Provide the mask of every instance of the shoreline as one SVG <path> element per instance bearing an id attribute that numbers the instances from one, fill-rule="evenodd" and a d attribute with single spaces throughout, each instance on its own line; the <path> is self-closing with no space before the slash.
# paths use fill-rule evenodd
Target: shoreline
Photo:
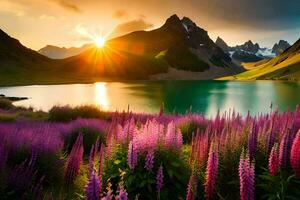
<path id="1" fill-rule="evenodd" d="M 249 80 L 245 79 L 228 79 L 228 77 L 220 77 L 222 78 L 210 79 L 199 79 L 177 78 L 173 78 L 169 79 L 169 78 L 158 79 L 154 78 L 146 79 L 107 79 L 103 78 L 87 80 L 78 81 L 78 80 L 55 81 L 38 81 L 19 83 L 0 83 L 0 87 L 4 88 L 7 87 L 16 87 L 25 86 L 44 85 L 61 85 L 82 84 L 93 84 L 99 82 L 150 82 L 171 81 L 204 81 L 202 82 L 209 81 L 221 81 L 219 82 L 226 81 L 245 82 L 264 81 L 285 82 L 300 82 L 300 80 L 279 79 L 274 80 L 270 79 L 253 79 Z"/>

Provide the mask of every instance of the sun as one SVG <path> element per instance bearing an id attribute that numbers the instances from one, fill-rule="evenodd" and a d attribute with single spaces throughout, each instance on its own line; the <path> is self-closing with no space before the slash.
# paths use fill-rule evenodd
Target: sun
<path id="1" fill-rule="evenodd" d="M 95 42 L 95 45 L 99 48 L 101 48 L 105 46 L 105 43 L 106 41 L 104 37 L 97 37 L 94 42 Z"/>

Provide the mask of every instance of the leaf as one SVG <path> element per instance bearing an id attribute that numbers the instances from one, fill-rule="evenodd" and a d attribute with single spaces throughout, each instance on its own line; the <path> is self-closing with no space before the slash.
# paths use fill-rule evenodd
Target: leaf
<path id="1" fill-rule="evenodd" d="M 114 162 L 115 165 L 119 165 L 121 162 L 121 160 L 116 159 Z"/>

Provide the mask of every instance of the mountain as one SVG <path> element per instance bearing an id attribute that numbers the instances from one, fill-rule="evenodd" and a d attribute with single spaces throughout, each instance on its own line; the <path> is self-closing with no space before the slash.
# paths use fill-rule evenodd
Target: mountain
<path id="1" fill-rule="evenodd" d="M 215 45 L 217 45 L 225 52 L 229 52 L 232 48 L 227 45 L 227 44 L 222 38 L 218 37 L 215 43 L 217 44 Z"/>
<path id="2" fill-rule="evenodd" d="M 95 50 L 91 49 L 71 58 L 65 59 L 68 64 L 68 67 L 77 65 L 79 63 L 86 66 L 93 65 L 93 69 L 98 70 L 97 74 L 102 74 L 108 76 L 119 76 L 121 77 L 128 76 L 136 78 L 144 78 L 148 75 L 152 75 L 164 73 L 168 73 L 170 69 L 174 69 L 182 71 L 199 72 L 208 71 L 212 69 L 216 71 L 216 73 L 205 78 L 209 79 L 226 74 L 235 74 L 244 70 L 237 66 L 232 62 L 230 57 L 210 39 L 206 31 L 197 26 L 193 21 L 186 17 L 179 19 L 176 14 L 167 19 L 164 25 L 157 29 L 149 31 L 138 31 L 119 37 L 107 41 L 106 46 L 106 50 L 101 54 L 102 59 L 88 60 L 93 55 L 97 54 Z M 132 58 L 138 62 L 144 61 L 147 63 L 131 65 Z M 134 70 L 140 71 L 142 76 L 135 72 Z M 99 58 L 100 55 L 95 56 Z M 111 59 L 111 64 L 109 59 Z"/>
<path id="3" fill-rule="evenodd" d="M 167 19 L 163 26 L 155 30 L 149 31 L 139 31 L 114 39 L 109 43 L 113 46 L 117 46 L 119 50 L 126 51 L 135 54 L 145 54 L 153 56 L 159 56 L 167 61 L 170 66 L 178 69 L 196 71 L 203 71 L 209 69 L 210 66 L 225 67 L 234 66 L 229 56 L 224 53 L 209 37 L 206 31 L 197 26 L 193 21 L 186 17 L 185 17 L 180 20 L 176 14 Z"/>
<path id="4" fill-rule="evenodd" d="M 277 43 L 275 43 L 272 49 L 272 53 L 276 54 L 277 56 L 283 52 L 285 50 L 291 46 L 288 42 L 284 40 L 281 40 Z"/>
<path id="5" fill-rule="evenodd" d="M 254 44 L 251 40 L 248 41 L 244 43 L 245 44 L 235 46 L 234 49 L 242 51 L 250 52 L 255 54 L 256 53 L 257 53 L 260 48 L 259 44 L 257 43 Z"/>
<path id="6" fill-rule="evenodd" d="M 67 48 L 63 47 L 59 47 L 51 45 L 48 45 L 38 50 L 38 53 L 53 59 L 61 59 L 77 55 L 92 47 L 92 44 L 86 44 L 82 46 L 77 48 L 75 47 Z"/>
<path id="7" fill-rule="evenodd" d="M 39 63 L 46 63 L 51 62 L 49 61 L 51 60 L 46 57 L 41 55 L 33 50 L 29 49 L 24 46 L 17 40 L 11 37 L 3 31 L 0 28 L 0 61 L 1 59 L 0 65 L 1 69 L 11 67 L 23 67 L 25 68 L 30 65 L 35 66 Z"/>
<path id="8" fill-rule="evenodd" d="M 92 82 L 96 80 L 111 79 L 141 79 L 156 78 L 155 75 L 159 77 L 168 76 L 175 70 L 177 74 L 181 74 L 181 79 L 189 79 L 191 74 L 201 79 L 211 79 L 227 75 L 232 75 L 243 71 L 243 68 L 234 64 L 229 56 L 219 47 L 212 41 L 205 30 L 197 26 L 193 21 L 186 17 L 179 19 L 176 14 L 167 19 L 163 26 L 157 29 L 149 31 L 138 31 L 107 41 L 104 48 L 98 48 L 93 45 L 77 55 L 62 59 L 51 59 L 25 47 L 17 40 L 12 38 L 2 31 L 0 33 L 0 85 L 19 84 L 38 84 L 61 83 L 88 82 Z M 61 50 L 60 48 L 48 47 L 47 49 Z M 58 54 L 48 51 L 53 56 L 58 56 Z M 178 78 L 175 75 L 171 78 Z"/>
<path id="9" fill-rule="evenodd" d="M 271 59 L 259 62 L 258 62 L 254 68 L 248 71 L 231 77 L 226 77 L 222 79 L 233 79 L 244 80 L 267 79 L 271 79 L 294 80 L 300 80 L 300 39 L 290 47 L 285 50 L 279 55 Z"/>
<path id="10" fill-rule="evenodd" d="M 276 53 L 272 53 L 272 49 L 260 47 L 258 43 L 254 43 L 250 40 L 241 45 L 237 45 L 232 47 L 228 46 L 225 41 L 218 37 L 216 41 L 216 44 L 226 52 L 231 57 L 234 62 L 239 63 L 243 63 L 256 62 L 264 59 L 268 59 L 274 57 Z"/>

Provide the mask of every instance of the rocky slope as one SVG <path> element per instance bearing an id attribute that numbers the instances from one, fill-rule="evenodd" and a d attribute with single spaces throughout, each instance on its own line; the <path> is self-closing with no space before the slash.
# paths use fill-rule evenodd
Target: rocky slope
<path id="1" fill-rule="evenodd" d="M 276 54 L 277 55 L 281 54 L 282 52 L 291 46 L 288 42 L 284 40 L 280 40 L 278 43 L 274 44 L 273 48 L 272 49 L 272 53 Z"/>

